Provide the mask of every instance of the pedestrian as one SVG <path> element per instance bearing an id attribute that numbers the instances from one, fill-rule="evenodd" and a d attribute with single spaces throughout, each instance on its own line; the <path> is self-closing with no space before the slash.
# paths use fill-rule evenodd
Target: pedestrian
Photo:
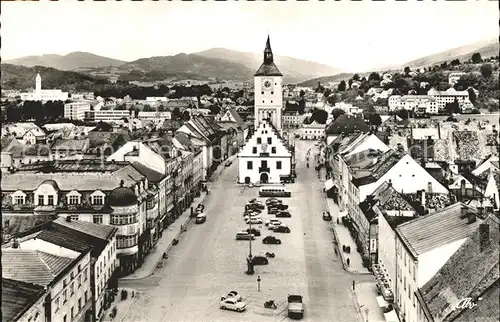
<path id="1" fill-rule="evenodd" d="M 337 225 L 341 224 L 340 223 L 338 216 L 337 219 Z"/>
<path id="2" fill-rule="evenodd" d="M 350 266 L 350 260 L 348 257 L 346 260 L 347 266 Z"/>
<path id="3" fill-rule="evenodd" d="M 355 289 L 355 281 L 352 281 L 352 287 L 354 291 Z"/>

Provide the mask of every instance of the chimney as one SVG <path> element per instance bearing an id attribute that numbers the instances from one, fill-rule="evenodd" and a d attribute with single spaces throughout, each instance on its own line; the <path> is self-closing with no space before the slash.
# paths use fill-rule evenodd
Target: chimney
<path id="1" fill-rule="evenodd" d="M 464 219 L 468 217 L 468 207 L 464 205 L 462 205 L 461 210 L 460 219 Z"/>
<path id="2" fill-rule="evenodd" d="M 489 228 L 489 224 L 485 223 L 481 223 L 479 226 L 479 233 L 480 251 L 482 252 L 487 249 L 490 245 L 490 239 Z"/>
<path id="3" fill-rule="evenodd" d="M 66 219 L 67 222 L 71 222 L 71 216 L 67 216 Z"/>
<path id="4" fill-rule="evenodd" d="M 469 212 L 467 216 L 468 218 L 467 224 L 468 222 L 468 224 L 472 224 L 472 223 L 476 222 L 476 217 L 475 213 L 471 212 Z"/>

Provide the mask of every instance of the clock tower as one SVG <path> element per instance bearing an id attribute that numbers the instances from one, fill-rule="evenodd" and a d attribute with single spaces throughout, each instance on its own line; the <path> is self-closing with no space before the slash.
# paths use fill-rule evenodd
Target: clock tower
<path id="1" fill-rule="evenodd" d="M 254 89 L 255 93 L 254 98 L 255 99 L 254 112 L 255 121 L 254 126 L 257 129 L 262 120 L 267 120 L 275 126 L 277 130 L 281 133 L 282 127 L 282 107 L 283 103 L 282 92 L 282 80 L 283 76 L 274 63 L 273 53 L 272 53 L 269 36 L 268 36 L 264 52 L 263 63 L 254 75 Z"/>

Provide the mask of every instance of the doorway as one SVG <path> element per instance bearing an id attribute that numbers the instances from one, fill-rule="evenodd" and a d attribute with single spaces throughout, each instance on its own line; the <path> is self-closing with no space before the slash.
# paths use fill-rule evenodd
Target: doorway
<path id="1" fill-rule="evenodd" d="M 260 176 L 260 183 L 267 184 L 269 180 L 269 177 L 267 173 L 261 173 Z"/>
<path id="2" fill-rule="evenodd" d="M 245 177 L 245 181 L 244 179 L 245 184 L 249 184 L 250 182 L 250 177 Z"/>

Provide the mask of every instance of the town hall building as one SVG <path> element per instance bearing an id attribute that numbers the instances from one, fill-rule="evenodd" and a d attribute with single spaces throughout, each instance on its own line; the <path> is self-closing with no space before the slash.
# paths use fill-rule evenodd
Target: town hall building
<path id="1" fill-rule="evenodd" d="M 255 104 L 254 109 L 255 122 L 254 126 L 255 130 L 251 138 L 247 142 L 238 155 L 239 169 L 238 183 L 280 183 L 283 178 L 291 177 L 292 167 L 292 153 L 282 137 L 282 112 L 283 108 L 282 89 L 282 80 L 283 76 L 274 63 L 274 60 L 269 37 L 268 37 L 265 50 L 263 63 L 254 75 Z"/>

